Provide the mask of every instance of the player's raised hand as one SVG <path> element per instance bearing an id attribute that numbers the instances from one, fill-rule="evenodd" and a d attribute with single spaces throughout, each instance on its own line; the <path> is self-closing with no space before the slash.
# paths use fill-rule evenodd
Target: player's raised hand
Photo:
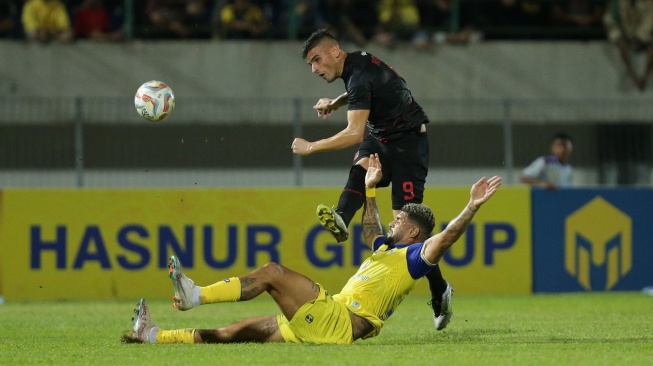
<path id="1" fill-rule="evenodd" d="M 332 111 L 336 110 L 338 107 L 336 103 L 337 99 L 321 98 L 312 108 L 317 111 L 318 117 L 324 119 L 331 115 Z"/>
<path id="2" fill-rule="evenodd" d="M 366 188 L 374 188 L 382 178 L 382 169 L 378 154 L 372 154 L 369 156 L 368 167 L 365 179 Z"/>
<path id="3" fill-rule="evenodd" d="M 470 193 L 470 204 L 472 208 L 477 209 L 489 199 L 496 191 L 502 183 L 502 178 L 498 176 L 493 176 L 492 178 L 488 179 L 485 177 L 482 178 L 472 186 Z"/>

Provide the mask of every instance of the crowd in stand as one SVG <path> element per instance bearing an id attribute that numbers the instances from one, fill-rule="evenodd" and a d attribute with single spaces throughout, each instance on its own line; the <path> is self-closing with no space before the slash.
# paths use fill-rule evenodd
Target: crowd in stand
<path id="1" fill-rule="evenodd" d="M 153 40 L 162 39 L 272 40 L 303 39 L 316 29 L 327 27 L 338 39 L 362 46 L 370 42 L 391 48 L 400 43 L 426 49 L 435 44 L 465 44 L 477 42 L 482 39 L 574 40 L 608 39 L 616 45 L 629 77 L 639 90 L 644 90 L 653 67 L 653 0 L 0 0 L 0 38 L 46 43 L 51 42 L 71 42 L 82 39 L 117 42 L 133 39 Z M 642 71 L 636 68 L 632 59 L 638 54 L 645 55 L 646 61 Z"/>
<path id="2" fill-rule="evenodd" d="M 361 45 L 371 41 L 390 46 L 400 42 L 411 42 L 419 47 L 440 42 L 460 44 L 483 39 L 579 39 L 606 38 L 602 26 L 602 18 L 612 0 L 132 0 L 0 0 L 0 37 L 32 40 L 68 42 L 77 39 L 91 39 L 117 41 L 125 38 L 160 39 L 301 39 L 317 28 L 328 27 L 342 39 Z M 124 33 L 126 21 L 129 23 L 129 34 Z M 126 4 L 131 4 L 132 9 L 125 9 Z"/>

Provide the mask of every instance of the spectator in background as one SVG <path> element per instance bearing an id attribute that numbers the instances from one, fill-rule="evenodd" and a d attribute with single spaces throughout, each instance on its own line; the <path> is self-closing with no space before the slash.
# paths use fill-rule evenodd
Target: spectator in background
<path id="1" fill-rule="evenodd" d="M 629 77 L 640 91 L 644 91 L 646 87 L 648 78 L 653 66 L 653 1 L 647 0 L 615 0 L 610 3 L 610 7 L 604 16 L 604 22 L 608 35 L 609 40 L 617 46 Z M 646 56 L 646 63 L 641 77 L 636 71 L 633 65 L 632 54 L 633 51 L 638 52 L 645 52 Z"/>
<path id="2" fill-rule="evenodd" d="M 316 15 L 320 19 L 319 8 L 320 0 L 252 0 L 255 4 L 259 6 L 268 24 L 268 28 L 266 32 L 266 38 L 271 39 L 288 39 L 290 23 L 289 22 L 289 15 L 292 11 L 291 6 L 294 5 L 298 8 L 304 9 L 305 13 L 301 14 L 306 18 L 303 20 L 310 24 L 312 16 Z M 307 8 L 302 8 L 308 3 L 313 3 Z"/>
<path id="3" fill-rule="evenodd" d="M 551 12 L 549 3 L 536 0 L 503 0 L 502 2 L 507 2 L 516 1 L 519 9 L 519 15 L 521 19 L 519 24 L 528 26 L 547 27 L 552 26 L 551 18 L 550 16 Z"/>
<path id="4" fill-rule="evenodd" d="M 325 22 L 324 28 L 329 28 L 335 36 L 345 41 L 352 42 L 361 48 L 376 35 L 378 24 L 378 11 L 376 2 L 365 0 L 325 0 L 320 3 L 322 3 L 322 12 Z"/>
<path id="5" fill-rule="evenodd" d="M 18 15 L 18 8 L 15 0 L 0 0 L 0 38 L 11 38 L 15 36 L 16 32 L 17 23 Z"/>
<path id="6" fill-rule="evenodd" d="M 561 187 L 568 187 L 572 185 L 572 167 L 569 163 L 573 148 L 571 137 L 565 133 L 560 132 L 553 136 L 550 147 L 551 155 L 538 157 L 527 167 L 522 172 L 519 180 L 523 183 L 529 184 L 534 187 L 544 188 L 553 191 Z"/>
<path id="7" fill-rule="evenodd" d="M 374 39 L 377 43 L 386 46 L 391 47 L 398 41 L 409 41 L 419 47 L 424 47 L 429 40 L 424 31 L 420 31 L 420 14 L 415 0 L 382 0 L 379 4 L 379 30 Z"/>
<path id="8" fill-rule="evenodd" d="M 185 17 L 184 21 L 190 32 L 190 36 L 194 38 L 210 38 L 211 34 L 210 18 L 211 16 L 211 6 L 209 0 L 186 0 L 185 13 Z"/>
<path id="9" fill-rule="evenodd" d="M 261 8 L 249 0 L 233 0 L 233 2 L 224 6 L 220 14 L 219 34 L 221 38 L 228 39 L 257 39 L 266 38 L 268 30 L 268 22 Z"/>
<path id="10" fill-rule="evenodd" d="M 119 41 L 123 38 L 121 32 L 112 30 L 109 13 L 102 0 L 83 0 L 77 9 L 74 16 L 74 24 L 75 38 L 80 39 L 86 39 L 106 41 Z"/>
<path id="11" fill-rule="evenodd" d="M 146 15 L 145 22 L 145 29 L 144 33 L 154 38 L 209 38 L 210 33 L 209 18 L 209 11 L 205 0 L 147 0 L 143 11 Z"/>
<path id="12" fill-rule="evenodd" d="M 475 29 L 471 21 L 472 18 L 476 18 L 478 4 L 463 3 L 459 5 L 458 19 L 453 19 L 452 0 L 420 0 L 418 4 L 420 15 L 420 19 L 421 29 L 431 35 L 431 42 L 438 44 L 446 43 L 451 44 L 467 44 L 471 42 L 479 41 L 483 38 L 483 34 Z"/>
<path id="13" fill-rule="evenodd" d="M 61 42 L 70 42 L 73 38 L 73 31 L 71 25 L 70 18 L 64 3 L 59 0 L 27 0 L 23 8 L 22 19 L 24 32 L 27 39 L 42 42 L 58 41 Z"/>
<path id="14" fill-rule="evenodd" d="M 319 0 L 298 0 L 288 2 L 294 6 L 288 9 L 286 23 L 289 28 L 293 25 L 296 29 L 295 37 L 303 39 L 306 38 L 312 33 L 314 29 L 323 27 L 325 22 Z"/>
<path id="15" fill-rule="evenodd" d="M 553 20 L 560 25 L 568 25 L 582 27 L 589 27 L 599 25 L 604 12 L 604 6 L 596 1 L 588 0 L 572 0 L 559 3 L 553 5 Z"/>
<path id="16" fill-rule="evenodd" d="M 484 2 L 479 4 L 478 10 L 475 15 L 478 27 L 483 30 L 484 34 L 487 39 L 526 39 L 547 38 L 547 33 L 551 30 L 550 13 L 550 3 L 531 0 L 498 0 L 500 1 Z"/>
<path id="17" fill-rule="evenodd" d="M 183 15 L 185 11 L 185 0 L 148 0 L 145 7 L 145 14 L 147 14 L 147 21 L 152 28 L 149 32 L 156 38 L 186 38 L 190 33 L 183 21 Z"/>

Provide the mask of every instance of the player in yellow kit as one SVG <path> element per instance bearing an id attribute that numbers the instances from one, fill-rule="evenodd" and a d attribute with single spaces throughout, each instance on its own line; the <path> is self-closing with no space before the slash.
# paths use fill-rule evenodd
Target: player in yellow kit
<path id="1" fill-rule="evenodd" d="M 267 291 L 281 309 L 281 315 L 248 318 L 217 329 L 186 329 L 164 330 L 153 323 L 144 299 L 140 300 L 136 308 L 132 332 L 123 336 L 124 342 L 155 343 L 301 342 L 332 344 L 348 344 L 360 339 L 378 335 L 385 322 L 418 281 L 437 264 L 447 250 L 465 231 L 477 211 L 495 192 L 502 183 L 501 177 L 482 178 L 471 187 L 470 200 L 461 213 L 440 233 L 430 236 L 435 224 L 434 216 L 427 206 L 420 204 L 406 204 L 391 223 L 389 233 L 384 237 L 376 203 L 374 188 L 383 175 L 377 154 L 372 154 L 365 179 L 367 192 L 362 222 L 364 242 L 374 250 L 340 292 L 332 296 L 321 286 L 305 276 L 275 263 L 269 263 L 244 276 L 226 279 L 205 287 L 196 286 L 192 280 L 183 274 L 179 262 L 174 256 L 170 258 L 169 272 L 174 288 L 174 306 L 181 310 L 212 303 L 244 301 L 252 299 Z"/>

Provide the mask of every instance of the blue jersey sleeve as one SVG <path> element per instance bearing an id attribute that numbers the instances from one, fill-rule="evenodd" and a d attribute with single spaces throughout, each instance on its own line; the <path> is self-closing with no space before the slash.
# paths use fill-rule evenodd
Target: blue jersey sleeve
<path id="1" fill-rule="evenodd" d="M 413 244 L 408 246 L 406 256 L 408 270 L 412 278 L 416 279 L 420 278 L 424 276 L 434 268 L 428 264 L 422 259 L 420 254 L 423 247 L 424 243 L 419 243 L 417 244 Z"/>

